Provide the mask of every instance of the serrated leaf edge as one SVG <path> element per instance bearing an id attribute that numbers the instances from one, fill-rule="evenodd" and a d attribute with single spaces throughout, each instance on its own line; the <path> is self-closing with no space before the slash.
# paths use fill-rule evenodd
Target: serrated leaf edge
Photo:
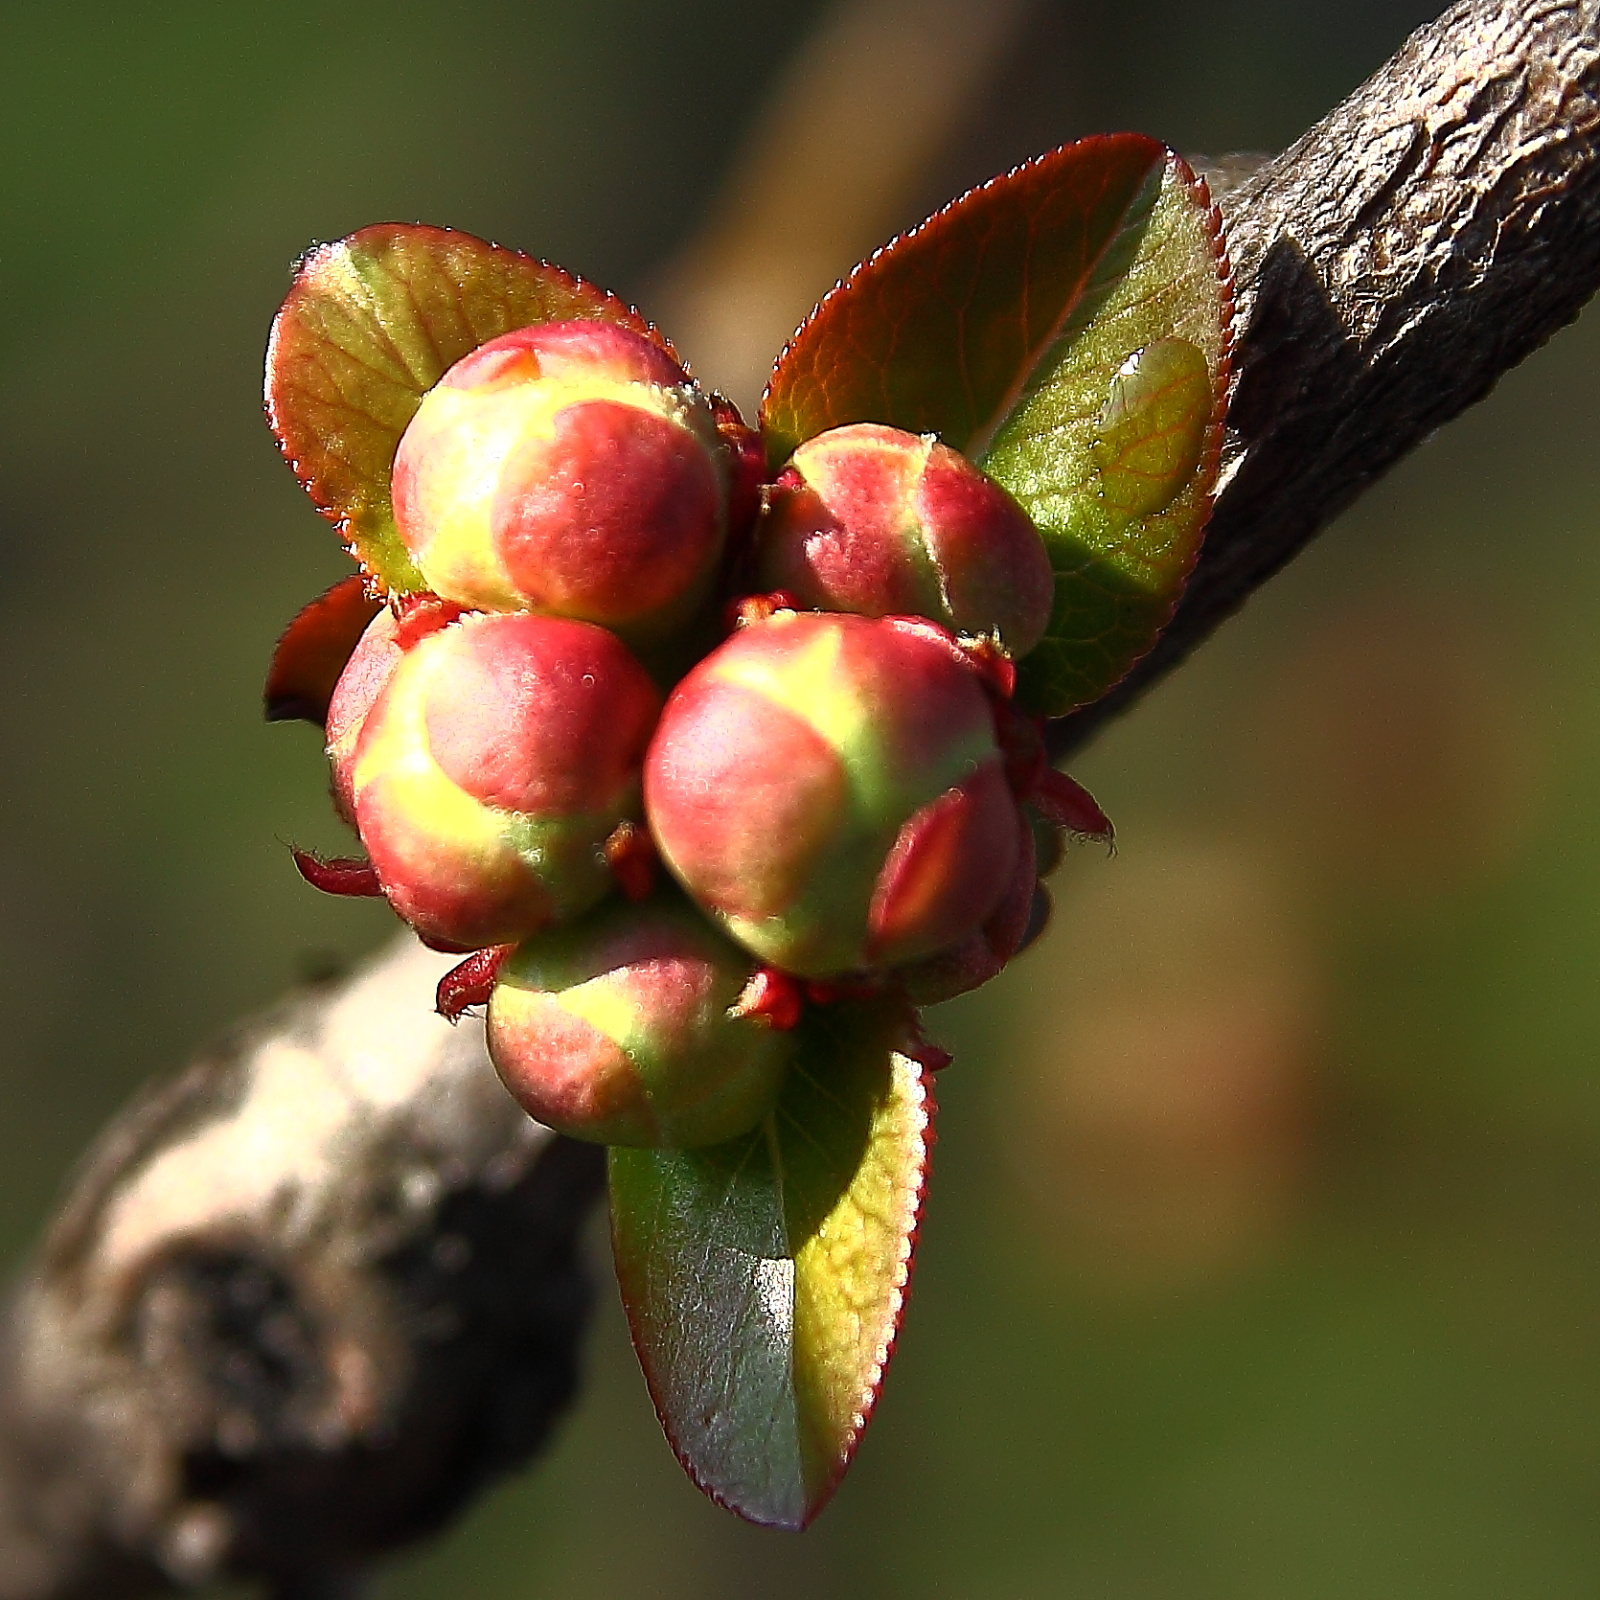
<path id="1" fill-rule="evenodd" d="M 922 1224 L 933 1151 L 936 1144 L 937 1103 L 932 1071 L 896 1050 L 897 1060 L 907 1062 L 916 1070 L 918 1130 L 922 1153 L 909 1203 L 910 1224 L 902 1240 L 893 1289 L 893 1304 L 885 1336 L 881 1339 L 857 1409 L 832 1472 L 820 1489 L 796 1531 L 804 1531 L 826 1507 L 847 1473 L 881 1395 L 884 1379 L 896 1348 L 911 1289 L 915 1255 Z"/>
<path id="2" fill-rule="evenodd" d="M 898 250 L 927 231 L 943 224 L 951 213 L 975 201 L 977 197 L 1002 184 L 1013 182 L 1021 175 L 1070 149 L 1077 149 L 1111 140 L 1131 137 L 1127 134 L 1101 133 L 1071 141 L 1023 161 L 956 196 L 918 224 L 893 237 L 855 265 L 826 292 L 788 338 L 774 362 L 757 411 L 756 426 L 764 432 L 768 405 L 776 382 L 790 356 L 835 299 L 851 290 L 862 275 L 872 270 L 881 257 Z M 1147 135 L 1130 135 L 1135 138 L 1147 139 L 1153 151 L 1182 162 L 1169 148 Z M 1183 169 L 1194 181 L 1201 181 L 1184 162 Z"/>
<path id="3" fill-rule="evenodd" d="M 1213 381 L 1213 409 L 1207 424 L 1203 449 L 1194 471 L 1210 481 L 1190 558 L 1171 594 L 1170 602 L 1151 646 L 1129 661 L 1123 673 L 1103 690 L 1101 698 L 1123 680 L 1153 649 L 1175 614 L 1203 552 L 1207 532 L 1220 488 L 1218 480 L 1226 431 L 1226 419 L 1235 383 L 1235 274 L 1227 247 L 1225 222 L 1218 204 L 1212 199 L 1206 181 L 1180 155 L 1169 149 L 1167 157 L 1176 176 L 1202 211 L 1206 231 L 1215 248 L 1215 263 L 1219 294 L 1221 336 Z M 1047 721 L 1058 724 L 1084 708 L 1080 705 Z"/>
<path id="4" fill-rule="evenodd" d="M 649 338 L 689 372 L 668 337 L 635 307 L 612 292 L 552 262 L 458 228 L 420 222 L 389 221 L 369 224 L 336 240 L 312 245 L 293 264 L 291 286 L 272 321 L 264 356 L 263 411 L 277 448 L 317 511 L 334 526 L 347 553 L 357 561 L 369 583 L 385 594 L 388 586 L 363 562 L 351 529 L 351 514 L 319 491 L 317 476 L 292 453 L 274 398 L 275 376 L 285 315 L 310 274 L 367 235 L 396 232 L 431 235 L 443 240 L 460 239 L 487 246 L 490 251 L 537 267 L 553 275 L 571 290 L 591 292 L 620 313 L 616 320 Z"/>
<path id="5" fill-rule="evenodd" d="M 1207 182 L 1180 154 L 1168 148 L 1166 156 L 1174 173 L 1204 214 L 1206 232 L 1213 244 L 1221 315 L 1221 337 L 1213 382 L 1213 409 L 1206 426 L 1205 443 L 1194 471 L 1212 479 L 1190 557 L 1173 590 L 1165 615 L 1150 646 L 1129 661 L 1122 673 L 1095 698 L 1104 699 L 1155 647 L 1180 605 L 1190 579 L 1203 553 L 1206 535 L 1222 485 L 1220 481 L 1221 458 L 1226 437 L 1226 419 L 1237 380 L 1234 361 L 1237 346 L 1236 323 L 1236 276 L 1227 245 L 1225 220 L 1218 204 L 1212 199 Z M 1095 701 L 1083 701 L 1064 712 L 1046 718 L 1047 726 L 1062 725 Z"/>
<path id="6" fill-rule="evenodd" d="M 937 1101 L 931 1072 L 920 1063 L 895 1050 L 896 1059 L 915 1070 L 921 1156 L 910 1198 L 910 1225 L 903 1238 L 892 1290 L 893 1303 L 886 1335 L 881 1339 L 868 1381 L 834 1469 L 797 1523 L 762 1521 L 725 1497 L 701 1472 L 693 1459 L 679 1447 L 631 1315 L 623 1304 L 629 1337 L 662 1433 L 684 1473 L 705 1496 L 722 1509 L 752 1524 L 796 1532 L 804 1531 L 825 1508 L 845 1476 L 873 1414 L 895 1349 L 909 1296 L 916 1249 L 920 1236 L 936 1134 Z M 616 1244 L 613 1219 L 612 1242 L 614 1256 Z"/>

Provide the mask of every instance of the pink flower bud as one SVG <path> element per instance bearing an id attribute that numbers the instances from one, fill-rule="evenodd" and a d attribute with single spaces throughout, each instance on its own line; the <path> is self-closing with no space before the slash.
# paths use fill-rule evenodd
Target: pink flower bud
<path id="1" fill-rule="evenodd" d="M 805 608 L 880 616 L 907 614 L 922 615 L 961 635 L 997 634 L 1014 658 L 1026 654 L 1046 633 L 1055 585 L 1046 549 L 1031 520 L 1011 496 L 966 459 L 933 438 L 865 422 L 829 430 L 800 445 L 772 491 L 770 509 L 761 529 L 757 583 L 764 588 L 787 591 Z"/>
<path id="2" fill-rule="evenodd" d="M 488 1039 L 491 1056 L 507 1088 L 530 1115 L 563 1133 L 608 1144 L 693 1146 L 731 1139 L 751 1128 L 772 1108 L 792 1047 L 792 1037 L 759 1016 L 739 1014 L 737 1005 L 756 964 L 677 897 L 636 905 L 615 901 L 573 924 L 528 939 L 502 963 L 489 1003 Z"/>
<path id="3" fill-rule="evenodd" d="M 406 651 L 428 634 L 461 617 L 461 607 L 430 596 L 408 606 L 402 616 L 385 606 L 368 625 L 346 663 L 329 700 L 324 724 L 326 747 L 331 769 L 331 791 L 335 809 L 344 820 L 354 825 L 351 779 L 358 742 L 368 712 Z"/>
<path id="4" fill-rule="evenodd" d="M 398 531 L 432 589 L 464 605 L 492 611 L 528 610 L 596 622 L 639 642 L 661 639 L 688 620 L 709 596 L 727 533 L 730 454 L 709 404 L 673 359 L 646 337 L 604 320 L 539 324 L 494 339 L 455 364 L 426 396 L 401 440 L 393 468 L 393 500 Z"/>
<path id="5" fill-rule="evenodd" d="M 1020 949 L 1029 927 L 1037 884 L 1038 869 L 1032 830 L 1019 812 L 1019 848 L 1010 883 L 987 920 L 958 943 L 932 957 L 901 969 L 895 975 L 908 997 L 918 1005 L 934 1004 L 975 989 L 999 974 Z"/>
<path id="6" fill-rule="evenodd" d="M 391 905 L 427 939 L 467 948 L 514 941 L 593 906 L 613 884 L 605 843 L 620 823 L 639 817 L 640 763 L 658 712 L 659 696 L 644 670 L 615 636 L 586 622 L 524 615 L 471 615 L 421 639 L 393 668 L 366 715 L 351 770 L 352 803 L 361 837 Z"/>
<path id="7" fill-rule="evenodd" d="M 1006 780 L 989 697 L 967 659 L 945 631 L 923 620 L 781 611 L 734 634 L 692 671 L 670 696 L 645 764 L 646 813 L 664 861 L 693 898 L 747 948 L 778 969 L 813 978 L 894 967 L 955 945 L 986 921 L 1009 883 L 1020 844 L 1019 814 Z"/>

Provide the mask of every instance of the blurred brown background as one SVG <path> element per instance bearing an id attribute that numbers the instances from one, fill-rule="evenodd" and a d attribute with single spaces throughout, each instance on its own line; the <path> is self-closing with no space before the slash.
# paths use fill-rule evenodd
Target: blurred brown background
<path id="1" fill-rule="evenodd" d="M 1160 1600 L 1593 1596 L 1600 1574 L 1600 464 L 1592 313 L 1375 489 L 1235 623 L 1075 767 L 1118 822 L 1119 854 L 1078 851 L 1061 874 L 1053 932 L 998 983 L 932 1019 L 959 1061 L 941 1080 L 941 1145 L 914 1302 L 880 1415 L 834 1507 L 801 1539 L 743 1528 L 697 1496 L 661 1441 L 611 1296 L 594 1334 L 587 1394 L 547 1460 L 380 1582 L 382 1600 L 597 1596 Z M 258 415 L 261 346 L 298 251 L 379 218 L 445 221 L 543 254 L 642 301 L 711 379 L 749 397 L 786 326 L 861 252 L 970 183 L 1070 136 L 1138 126 L 1190 152 L 1280 148 L 1437 9 L 1431 0 L 1009 0 L 1007 5 L 556 4 L 176 3 L 158 8 L 11 0 L 0 13 L 0 751 L 0 1230 L 17 1260 L 78 1151 L 136 1085 L 305 972 L 360 954 L 388 933 L 384 912 L 322 899 L 296 880 L 281 840 L 338 848 L 312 732 L 259 723 L 258 686 L 274 634 L 343 564 L 279 460 Z"/>

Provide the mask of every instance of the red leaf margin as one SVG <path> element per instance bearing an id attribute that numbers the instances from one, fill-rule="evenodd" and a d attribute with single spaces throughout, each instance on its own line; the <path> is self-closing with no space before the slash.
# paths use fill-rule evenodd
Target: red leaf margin
<path id="1" fill-rule="evenodd" d="M 704 1475 L 694 1458 L 681 1448 L 661 1393 L 664 1380 L 657 1374 L 647 1346 L 637 1331 L 624 1293 L 629 1338 L 645 1380 L 651 1403 L 668 1444 L 687 1477 L 712 1503 L 750 1523 L 795 1532 L 805 1531 L 824 1510 L 847 1473 L 881 1396 L 884 1380 L 895 1351 L 910 1295 L 937 1135 L 938 1108 L 933 1071 L 920 1060 L 895 1047 L 915 1067 L 921 1157 L 909 1195 L 909 1224 L 904 1235 L 894 1290 L 894 1301 L 870 1376 L 865 1383 L 854 1420 L 842 1439 L 833 1467 L 807 1501 L 805 1513 L 797 1522 L 765 1522 L 728 1498 Z M 618 1249 L 613 1226 L 613 1255 Z"/>
<path id="2" fill-rule="evenodd" d="M 671 342 L 640 312 L 619 297 L 554 264 L 461 230 L 421 223 L 387 222 L 368 225 L 335 241 L 314 246 L 296 261 L 292 285 L 273 320 L 265 357 L 264 412 L 281 454 L 321 515 L 335 525 L 346 548 L 361 561 L 351 520 L 367 505 L 388 501 L 388 482 L 373 483 L 350 471 L 323 434 L 298 422 L 296 393 L 315 391 L 304 375 L 316 364 L 315 346 L 296 348 L 296 336 L 305 330 L 302 314 L 319 291 L 319 276 L 328 273 L 339 258 L 360 247 L 377 254 L 406 242 L 429 245 L 436 256 L 456 244 L 485 252 L 498 266 L 526 272 L 586 303 L 595 318 L 614 321 L 644 336 L 679 361 Z M 441 372 L 485 341 L 516 326 L 510 323 L 452 353 L 440 351 Z M 370 419 L 385 432 L 389 425 Z"/>
<path id="3" fill-rule="evenodd" d="M 789 338 L 776 360 L 763 396 L 757 422 L 765 433 L 773 406 L 797 360 L 812 357 L 815 348 L 839 337 L 838 325 L 853 312 L 857 301 L 886 269 L 950 232 L 964 213 L 991 204 L 996 194 L 1021 187 L 1048 165 L 1071 157 L 1090 158 L 1099 151 L 1141 159 L 1146 176 L 1166 159 L 1180 159 L 1158 140 L 1143 134 L 1107 133 L 1072 141 L 1032 158 L 960 194 L 918 224 L 886 242 L 848 272 L 827 292 Z M 825 427 L 858 421 L 874 421 L 924 432 L 917 418 L 842 415 L 831 418 Z M 780 436 L 769 442 L 780 447 L 768 461 L 775 469 L 790 452 Z M 943 441 L 965 453 L 969 440 L 948 438 Z M 1093 268 L 1094 260 L 1085 263 L 1085 279 Z"/>

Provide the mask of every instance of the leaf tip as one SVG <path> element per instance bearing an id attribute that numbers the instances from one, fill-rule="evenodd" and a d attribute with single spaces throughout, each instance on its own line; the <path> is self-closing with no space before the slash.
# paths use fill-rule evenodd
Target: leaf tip
<path id="1" fill-rule="evenodd" d="M 894 1354 L 910 1296 L 916 1250 L 919 1243 L 934 1148 L 937 1142 L 934 1069 L 912 1054 L 897 1048 L 893 1054 L 907 1073 L 908 1133 L 915 1138 L 920 1155 L 906 1199 L 906 1227 L 900 1239 L 888 1313 L 873 1361 L 864 1375 L 859 1403 L 828 1473 L 819 1481 L 807 1501 L 796 1531 L 807 1529 L 830 1502 L 852 1464 L 879 1401 L 887 1372 Z M 912 1026 L 920 1034 L 919 1019 Z"/>
<path id="2" fill-rule="evenodd" d="M 338 581 L 297 613 L 275 644 L 263 693 L 263 707 L 266 721 L 306 720 L 320 727 L 324 724 L 333 690 L 360 637 L 383 604 L 371 594 L 361 574 L 353 574 Z"/>

